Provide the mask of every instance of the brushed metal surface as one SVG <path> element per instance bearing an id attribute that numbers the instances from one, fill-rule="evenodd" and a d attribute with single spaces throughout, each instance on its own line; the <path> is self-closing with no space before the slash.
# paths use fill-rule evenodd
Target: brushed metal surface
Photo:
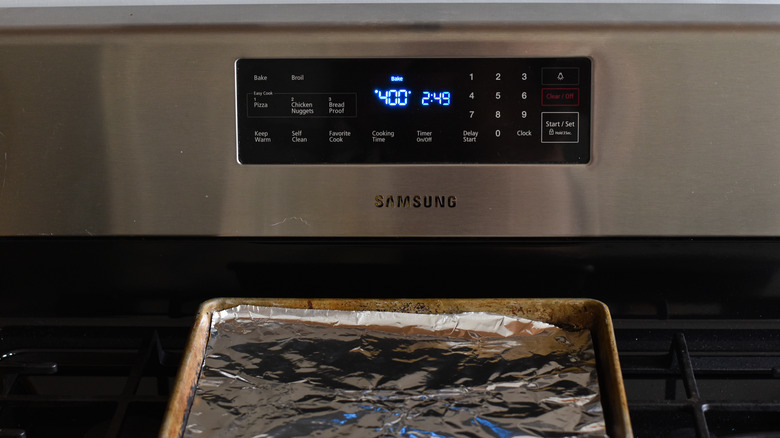
<path id="1" fill-rule="evenodd" d="M 0 235 L 393 236 L 780 236 L 780 25 L 666 25 L 628 26 L 605 23 L 581 25 L 296 26 L 182 27 L 177 26 L 13 29 L 0 32 Z M 547 57 L 587 56 L 593 58 L 592 161 L 589 165 L 243 166 L 236 163 L 234 62 L 238 58 L 294 57 Z M 375 195 L 447 194 L 457 196 L 457 208 L 375 208 Z"/>
<path id="2" fill-rule="evenodd" d="M 90 4 L 74 7 L 80 2 L 64 0 L 48 2 L 49 7 L 35 7 L 35 1 L 15 0 L 22 7 L 8 7 L 7 1 L 0 6 L 0 28 L 59 27 L 80 28 L 102 26 L 175 25 L 317 25 L 453 25 L 495 24 L 532 25 L 590 24 L 597 25 L 628 24 L 633 25 L 660 24 L 764 24 L 775 25 L 780 19 L 778 0 L 760 0 L 752 2 L 736 0 L 714 0 L 706 3 L 701 0 L 607 0 L 603 1 L 577 0 L 493 0 L 486 2 L 463 0 L 254 0 L 229 2 L 214 0 L 208 5 L 196 0 L 186 5 L 172 5 L 177 2 L 138 0 L 121 1 L 99 0 L 83 2 Z"/>

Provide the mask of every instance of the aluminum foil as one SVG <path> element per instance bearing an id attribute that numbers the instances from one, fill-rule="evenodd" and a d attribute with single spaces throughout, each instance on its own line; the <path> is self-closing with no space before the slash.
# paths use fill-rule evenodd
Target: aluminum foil
<path id="1" fill-rule="evenodd" d="M 566 331 L 547 324 L 494 314 L 476 313 L 444 315 L 287 309 L 240 306 L 214 314 L 204 362 L 186 425 L 184 437 L 324 437 L 349 436 L 372 437 L 606 437 L 590 331 Z"/>

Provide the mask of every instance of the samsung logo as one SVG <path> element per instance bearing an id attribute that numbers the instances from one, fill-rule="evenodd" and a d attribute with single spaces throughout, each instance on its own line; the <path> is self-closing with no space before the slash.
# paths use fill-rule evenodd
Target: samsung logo
<path id="1" fill-rule="evenodd" d="M 386 207 L 389 208 L 393 207 L 398 208 L 455 208 L 457 204 L 457 200 L 456 196 L 450 195 L 441 195 L 437 196 L 429 195 L 390 195 L 386 196 L 380 195 L 375 195 L 375 207 L 380 208 Z"/>

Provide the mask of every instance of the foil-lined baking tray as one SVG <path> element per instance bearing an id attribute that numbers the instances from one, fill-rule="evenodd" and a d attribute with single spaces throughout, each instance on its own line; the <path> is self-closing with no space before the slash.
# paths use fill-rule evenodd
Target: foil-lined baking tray
<path id="1" fill-rule="evenodd" d="M 357 433 L 364 436 L 558 436 L 556 427 L 567 436 L 593 437 L 598 436 L 632 436 L 608 310 L 603 304 L 592 300 L 489 299 L 485 300 L 315 300 L 219 299 L 204 303 L 193 332 L 160 436 L 238 436 L 244 427 L 263 425 L 263 436 L 300 436 L 301 430 Z M 430 367 L 455 367 L 469 375 L 469 385 L 418 385 L 416 379 L 434 383 L 442 374 L 438 368 L 426 374 L 415 363 L 413 372 L 402 366 L 405 361 L 414 363 L 424 357 Z M 384 368 L 369 356 L 383 354 L 381 347 L 403 354 Z M 343 359 L 327 358 L 328 364 L 319 363 L 317 352 L 343 350 L 345 346 L 357 351 L 347 351 Z M 551 361 L 556 366 L 565 360 L 564 372 L 541 373 L 536 367 Z M 270 370 L 255 366 L 261 359 L 282 365 Z M 515 378 L 529 368 L 536 378 L 532 381 Z M 220 430 L 221 424 L 243 428 L 232 432 Z M 403 353 L 411 348 L 416 352 L 407 358 Z M 318 342 L 329 348 L 310 347 Z M 464 349 L 468 352 L 462 357 L 455 353 Z M 525 322 L 514 317 L 544 322 Z M 566 333 L 546 323 L 565 328 Z"/>

